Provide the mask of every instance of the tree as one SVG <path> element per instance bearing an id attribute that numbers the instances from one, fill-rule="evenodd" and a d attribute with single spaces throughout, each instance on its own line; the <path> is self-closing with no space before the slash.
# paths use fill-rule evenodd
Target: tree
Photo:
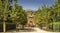
<path id="1" fill-rule="evenodd" d="M 1 15 L 0 16 L 0 20 L 4 21 L 3 22 L 3 25 L 4 33 L 6 33 L 6 23 L 8 15 L 9 10 L 9 6 L 10 6 L 12 1 L 15 1 L 13 0 L 0 0 L 0 11 Z"/>
<path id="2" fill-rule="evenodd" d="M 36 23 L 40 26 L 42 24 L 47 24 L 48 23 L 47 19 L 48 21 L 48 10 L 47 12 L 48 8 L 44 5 L 41 10 L 40 8 L 39 8 L 36 13 L 35 18 L 35 23 Z"/>
<path id="3" fill-rule="evenodd" d="M 17 14 L 15 15 L 17 15 L 16 20 L 16 21 L 22 25 L 22 29 L 24 29 L 24 26 L 27 22 L 27 15 L 25 11 L 23 10 L 22 6 L 18 6 Z"/>
<path id="4" fill-rule="evenodd" d="M 24 28 L 24 26 L 27 22 L 27 15 L 25 11 L 24 11 L 22 6 L 18 6 L 20 5 L 14 3 L 14 7 L 13 5 L 10 15 L 11 15 L 12 22 L 17 23 L 15 24 L 20 23 L 23 27 L 21 28 Z"/>

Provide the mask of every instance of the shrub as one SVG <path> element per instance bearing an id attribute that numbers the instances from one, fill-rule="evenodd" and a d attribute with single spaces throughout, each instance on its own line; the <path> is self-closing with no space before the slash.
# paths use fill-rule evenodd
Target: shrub
<path id="1" fill-rule="evenodd" d="M 16 28 L 16 24 L 14 23 L 7 23 L 6 26 L 6 31 L 11 30 Z M 3 32 L 3 23 L 0 23 L 0 32 Z"/>
<path id="2" fill-rule="evenodd" d="M 55 22 L 48 24 L 47 28 L 49 28 L 49 30 L 54 31 L 60 31 L 60 22 Z"/>
<path id="3" fill-rule="evenodd" d="M 3 30 L 3 26 L 4 25 L 0 24 L 0 32 L 4 31 Z"/>
<path id="4" fill-rule="evenodd" d="M 6 24 L 6 30 L 8 31 L 9 30 L 16 29 L 16 24 Z"/>

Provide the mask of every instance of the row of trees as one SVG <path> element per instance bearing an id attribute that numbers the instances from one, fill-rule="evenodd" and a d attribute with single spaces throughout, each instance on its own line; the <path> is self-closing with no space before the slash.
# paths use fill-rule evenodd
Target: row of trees
<path id="1" fill-rule="evenodd" d="M 40 26 L 42 25 L 40 24 L 49 25 L 50 23 L 52 27 L 53 27 L 54 21 L 56 25 L 56 22 L 58 22 L 59 24 L 60 20 L 60 0 L 56 0 L 55 4 L 50 7 L 47 7 L 45 4 L 42 8 L 42 9 L 39 8 L 36 13 L 35 18 L 35 23 Z M 51 23 L 52 23 L 52 24 L 51 24 Z M 52 28 L 52 29 L 53 29 L 53 28 Z"/>
<path id="2" fill-rule="evenodd" d="M 4 29 L 4 33 L 6 28 L 4 27 L 6 27 L 6 23 L 20 23 L 23 27 L 27 22 L 27 15 L 25 11 L 24 9 L 23 11 L 23 7 L 18 5 L 17 2 L 19 0 L 0 0 L 0 23 L 4 22 L 2 23 L 5 23 L 3 25 Z"/>

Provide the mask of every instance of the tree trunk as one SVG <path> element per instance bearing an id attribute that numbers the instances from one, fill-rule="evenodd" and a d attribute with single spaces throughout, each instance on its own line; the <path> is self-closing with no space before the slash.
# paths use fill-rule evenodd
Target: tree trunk
<path id="1" fill-rule="evenodd" d="M 24 29 L 24 25 L 22 25 L 22 29 Z"/>
<path id="2" fill-rule="evenodd" d="M 4 20 L 3 25 L 3 32 L 6 33 L 6 22 Z"/>
<path id="3" fill-rule="evenodd" d="M 18 22 L 17 24 L 16 22 L 16 31 L 19 31 L 19 27 L 18 29 L 19 25 Z"/>

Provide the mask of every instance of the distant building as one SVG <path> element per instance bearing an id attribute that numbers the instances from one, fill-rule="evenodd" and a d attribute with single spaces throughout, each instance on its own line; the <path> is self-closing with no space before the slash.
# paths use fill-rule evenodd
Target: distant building
<path id="1" fill-rule="evenodd" d="M 30 26 L 34 26 L 35 25 L 34 22 L 34 13 L 31 11 L 27 11 L 27 18 L 28 22 L 27 25 Z"/>
<path id="2" fill-rule="evenodd" d="M 34 11 L 33 13 L 30 9 L 30 11 L 27 11 L 27 24 L 24 26 L 30 27 L 34 27 L 35 26 L 34 19 L 34 15 L 35 17 Z M 19 29 L 20 26 L 21 29 L 22 24 L 21 26 L 18 22 L 16 25 L 16 29 Z"/>

